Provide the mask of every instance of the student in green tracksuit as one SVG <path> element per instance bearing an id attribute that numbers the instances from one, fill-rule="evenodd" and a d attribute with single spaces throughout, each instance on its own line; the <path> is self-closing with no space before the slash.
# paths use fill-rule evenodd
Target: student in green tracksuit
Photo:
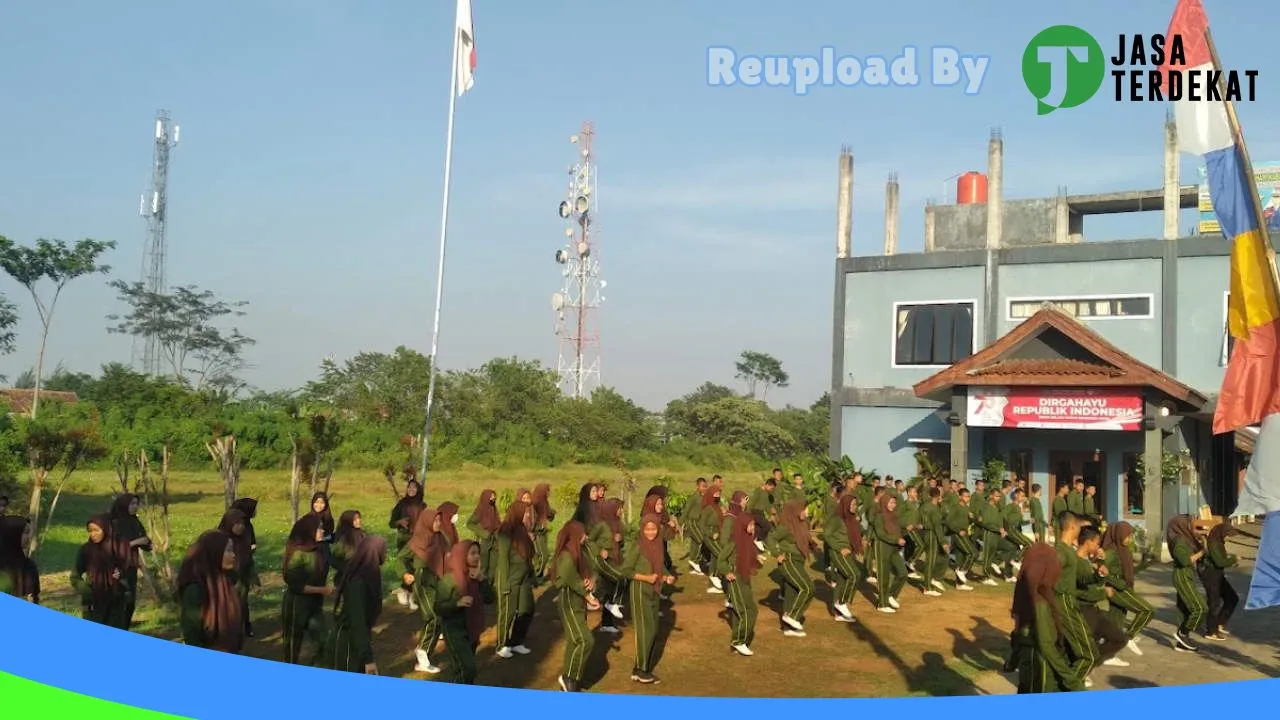
<path id="1" fill-rule="evenodd" d="M 1086 674 L 1095 667 L 1097 660 L 1097 645 L 1092 633 L 1079 609 L 1080 587 L 1078 581 L 1078 553 L 1076 543 L 1081 527 L 1086 524 L 1084 519 L 1068 511 L 1058 518 L 1059 530 L 1055 549 L 1061 569 L 1060 577 L 1054 587 L 1060 613 L 1060 630 L 1072 662 L 1085 662 Z"/>
<path id="2" fill-rule="evenodd" d="M 981 553 L 981 562 L 984 578 L 983 585 L 996 585 L 995 578 L 1001 576 L 1003 563 L 1006 555 L 1004 538 L 1007 534 L 1004 527 L 1004 517 L 998 502 L 999 489 L 988 492 L 987 502 L 977 505 L 974 512 L 975 528 L 981 535 L 982 544 Z"/>
<path id="3" fill-rule="evenodd" d="M 1196 566 L 1207 555 L 1190 515 L 1178 515 L 1170 519 L 1166 529 L 1167 545 L 1174 564 L 1173 581 L 1177 599 L 1176 603 L 1181 617 L 1172 641 L 1175 650 L 1182 652 L 1194 652 L 1199 649 L 1191 641 L 1190 634 L 1199 629 L 1207 613 L 1206 601 L 1195 586 Z"/>
<path id="4" fill-rule="evenodd" d="M 1103 519 L 1096 500 L 1097 487 L 1094 485 L 1089 485 L 1084 489 L 1083 504 L 1083 508 L 1084 516 L 1096 527 L 1101 531 L 1103 528 Z"/>
<path id="5" fill-rule="evenodd" d="M 747 512 L 748 495 L 741 491 L 735 491 L 731 496 L 723 514 L 720 525 L 715 534 L 715 542 L 717 549 L 717 554 L 711 563 L 716 577 L 724 578 L 725 573 L 732 571 L 734 564 L 732 559 L 733 551 L 731 544 L 733 538 L 732 531 L 736 517 Z M 646 507 L 642 515 L 659 514 Z M 726 603 L 731 605 L 731 601 L 727 599 Z"/>
<path id="6" fill-rule="evenodd" d="M 1032 484 L 1028 503 L 1030 519 L 1035 542 L 1045 542 L 1047 538 L 1047 529 L 1043 504 L 1041 500 L 1042 487 L 1038 484 Z"/>
<path id="7" fill-rule="evenodd" d="M 125 630 L 125 593 L 121 581 L 121 572 L 118 558 L 120 554 L 112 549 L 115 542 L 111 536 L 111 523 L 108 514 L 100 514 L 90 517 L 86 524 L 88 539 L 78 550 L 70 579 L 71 584 L 81 602 L 83 619 Z"/>
<path id="8" fill-rule="evenodd" d="M 719 536 L 725 512 L 721 504 L 722 489 L 711 485 L 702 495 L 702 507 L 697 515 L 698 533 L 703 542 L 703 557 L 707 558 L 706 573 L 711 586 L 706 591 L 712 594 L 723 594 L 723 583 L 717 568 L 721 547 Z"/>
<path id="9" fill-rule="evenodd" d="M 508 510 L 497 534 L 497 579 L 495 586 L 498 607 L 497 622 L 497 656 L 510 659 L 514 654 L 527 655 L 532 651 L 523 644 L 532 623 L 534 607 L 532 570 L 533 552 L 533 511 L 529 505 L 521 501 L 515 501 Z"/>
<path id="10" fill-rule="evenodd" d="M 242 609 L 235 582 L 238 560 L 235 553 L 235 541 L 230 535 L 220 530 L 204 532 L 189 549 L 178 571 L 176 586 L 179 600 L 179 622 L 184 643 L 191 646 L 238 654 L 242 649 L 244 638 L 244 623 L 241 615 Z"/>
<path id="11" fill-rule="evenodd" d="M 142 566 L 141 550 L 151 550 L 152 544 L 137 514 L 140 508 L 140 499 L 137 495 L 126 493 L 117 497 L 111 507 L 110 512 L 113 547 L 119 554 L 118 561 L 121 571 L 121 586 L 124 592 L 124 603 L 121 616 L 124 630 L 131 627 L 137 604 L 139 570 Z"/>
<path id="12" fill-rule="evenodd" d="M 453 546 L 446 557 L 447 572 L 438 581 L 435 594 L 435 610 L 440 622 L 450 660 L 453 681 L 459 684 L 475 684 L 477 673 L 475 654 L 484 628 L 484 604 L 490 601 L 488 585 L 485 581 L 481 569 L 481 552 L 479 542 L 464 540 Z"/>
<path id="13" fill-rule="evenodd" d="M 725 569 L 725 578 L 731 614 L 731 650 L 743 656 L 750 656 L 754 654 L 749 645 L 753 642 L 758 611 L 751 583 L 752 578 L 761 567 L 756 541 L 755 517 L 746 511 L 730 516 L 732 521 L 722 546 L 721 564 Z"/>
<path id="14" fill-rule="evenodd" d="M 655 684 L 660 681 L 653 673 L 655 658 L 655 647 L 658 630 L 660 596 L 664 585 L 675 582 L 670 570 L 664 566 L 661 543 L 661 517 L 650 515 L 641 519 L 637 541 L 628 545 L 622 571 L 629 580 L 633 627 L 635 632 L 636 656 L 630 679 L 643 684 Z"/>
<path id="15" fill-rule="evenodd" d="M 779 487 L 779 503 L 784 504 L 789 502 L 798 500 L 807 502 L 807 495 L 804 476 L 800 473 L 794 473 L 790 483 Z"/>
<path id="16" fill-rule="evenodd" d="M 347 510 L 341 514 L 334 535 L 333 542 L 331 546 L 331 563 L 336 577 L 343 572 L 346 563 L 353 554 L 360 541 L 366 536 L 362 528 L 362 518 L 359 512 L 355 510 Z"/>
<path id="17" fill-rule="evenodd" d="M 1226 571 L 1238 564 L 1238 559 L 1227 551 L 1225 539 L 1240 532 L 1227 522 L 1216 525 L 1209 533 L 1206 543 L 1206 555 L 1201 566 L 1201 579 L 1207 595 L 1206 639 L 1223 641 L 1228 634 L 1225 628 L 1239 603 L 1239 595 L 1226 577 Z"/>
<path id="18" fill-rule="evenodd" d="M 915 560 L 919 557 L 923 549 L 923 541 L 921 533 L 922 525 L 920 517 L 919 494 L 917 487 L 913 485 L 903 491 L 903 497 L 898 498 L 898 515 L 899 525 L 907 542 L 904 548 L 903 555 L 908 571 L 908 576 L 919 576 L 913 569 Z"/>
<path id="19" fill-rule="evenodd" d="M 861 575 L 858 568 L 858 556 L 863 554 L 865 546 L 859 517 L 857 511 L 857 499 L 853 494 L 845 493 L 835 499 L 834 511 L 825 515 L 823 523 L 823 545 L 828 551 L 831 565 L 837 583 L 833 597 L 833 617 L 840 622 L 852 622 L 855 618 L 848 605 L 853 601 Z"/>
<path id="20" fill-rule="evenodd" d="M 355 548 L 348 556 L 335 581 L 334 631 L 330 643 L 332 669 L 354 673 L 379 674 L 372 646 L 372 630 L 383 609 L 382 566 L 387 560 L 387 542 L 380 536 L 364 536 L 359 539 Z"/>
<path id="21" fill-rule="evenodd" d="M 595 575 L 595 595 L 603 605 L 599 630 L 613 634 L 621 633 L 616 623 L 623 618 L 621 602 L 625 589 L 625 576 L 619 568 L 623 560 L 621 514 L 624 508 L 620 499 L 612 498 L 599 501 L 594 523 L 589 526 L 587 545 Z"/>
<path id="22" fill-rule="evenodd" d="M 766 541 L 769 554 L 777 560 L 781 583 L 783 606 L 781 621 L 784 635 L 795 637 L 804 637 L 804 613 L 814 596 L 815 588 L 806 566 L 812 549 L 807 507 L 803 500 L 793 500 L 784 505 L 779 517 L 779 523 Z"/>
<path id="23" fill-rule="evenodd" d="M 1085 520 L 1089 520 L 1089 516 L 1085 514 L 1085 483 L 1081 480 L 1076 480 L 1068 493 L 1066 497 L 1067 510 Z"/>
<path id="24" fill-rule="evenodd" d="M 1023 532 L 1023 510 L 1025 502 L 1025 493 L 1020 489 L 1015 489 L 1012 493 L 1009 501 L 1003 507 L 1003 522 L 1006 533 L 1005 540 L 1008 545 L 1007 563 L 1012 567 L 1012 571 L 1006 568 L 1006 576 L 1012 581 L 1021 564 L 1020 560 L 1026 548 L 1033 543 Z"/>
<path id="25" fill-rule="evenodd" d="M 40 575 L 36 564 L 25 554 L 33 533 L 31 522 L 25 517 L 11 517 L 0 514 L 0 593 L 31 601 L 38 605 L 40 600 Z"/>
<path id="26" fill-rule="evenodd" d="M 870 527 L 877 545 L 877 557 L 879 600 L 878 611 L 893 614 L 899 606 L 898 595 L 906 581 L 907 570 L 900 551 L 906 544 L 896 513 L 897 500 L 891 495 L 882 494 L 879 503 L 879 512 L 875 513 Z"/>
<path id="27" fill-rule="evenodd" d="M 413 477 L 409 477 L 405 484 L 405 494 L 397 502 L 390 514 L 389 527 L 395 531 L 395 543 L 394 547 L 396 556 L 400 554 L 412 535 L 412 530 L 418 514 L 425 505 L 424 501 L 421 495 L 421 486 Z M 402 584 L 394 593 L 400 605 L 408 605 L 411 588 Z"/>
<path id="28" fill-rule="evenodd" d="M 707 482 L 705 478 L 699 477 L 695 482 L 695 492 L 686 499 L 680 522 L 688 543 L 687 558 L 692 574 L 699 575 L 704 575 L 705 558 L 703 556 L 704 541 L 700 533 L 699 517 L 703 503 L 703 497 L 707 489 Z"/>
<path id="29" fill-rule="evenodd" d="M 285 588 L 281 609 L 282 617 L 282 637 L 284 648 L 284 662 L 301 665 L 301 650 L 304 640 L 310 639 L 317 648 L 311 664 L 324 657 L 324 648 L 328 634 L 323 608 L 323 599 L 332 595 L 333 589 L 326 584 L 329 570 L 326 554 L 322 545 L 325 533 L 320 514 L 310 513 L 299 519 L 294 525 L 285 546 L 282 571 Z"/>
<path id="30" fill-rule="evenodd" d="M 1080 529 L 1077 540 L 1077 605 L 1095 643 L 1095 664 L 1128 668 L 1129 663 L 1116 657 L 1120 650 L 1124 648 L 1129 639 L 1120 624 L 1101 612 L 1101 603 L 1114 595 L 1116 591 L 1106 583 L 1106 577 L 1109 573 L 1102 561 L 1104 557 L 1101 548 L 1101 534 L 1095 526 L 1087 525 Z"/>
<path id="31" fill-rule="evenodd" d="M 416 662 L 414 671 L 434 675 L 441 670 L 433 664 L 431 657 L 440 635 L 439 619 L 435 611 L 435 597 L 436 585 L 445 568 L 445 559 L 450 546 L 448 535 L 442 532 L 443 522 L 440 513 L 433 509 L 424 507 L 418 512 L 410 539 L 397 558 L 402 564 L 402 581 L 410 586 L 412 594 L 423 622 L 418 644 L 414 651 Z"/>
<path id="32" fill-rule="evenodd" d="M 1071 488 L 1069 481 L 1065 481 L 1061 484 L 1057 485 L 1056 494 L 1051 505 L 1050 516 L 1052 522 L 1056 533 L 1060 529 L 1058 524 L 1064 513 L 1069 512 L 1068 503 L 1068 495 L 1070 494 Z"/>
<path id="33" fill-rule="evenodd" d="M 551 564 L 553 586 L 558 590 L 556 601 L 566 640 L 562 672 L 558 677 L 558 684 L 565 692 L 579 692 L 587 658 L 594 648 L 594 639 L 587 622 L 587 610 L 599 604 L 593 596 L 594 585 L 586 531 L 581 522 L 571 521 L 562 528 L 557 537 Z"/>
<path id="34" fill-rule="evenodd" d="M 1038 543 L 1028 548 L 1014 591 L 1012 608 L 1015 624 L 1013 633 L 1014 655 L 1018 677 L 1017 690 L 1019 694 L 1084 690 L 1089 664 L 1084 660 L 1071 660 L 1061 651 L 1062 639 L 1065 635 L 1064 614 L 1060 608 L 1056 588 L 1063 571 L 1054 549 L 1046 544 Z"/>
<path id="35" fill-rule="evenodd" d="M 879 558 L 881 546 L 874 540 L 874 533 L 871 533 L 865 555 L 865 569 L 868 583 L 875 585 L 879 583 Z M 870 531 L 873 527 L 874 519 L 882 510 L 881 498 L 886 497 L 883 486 L 875 485 L 870 489 L 870 507 L 861 505 L 865 527 Z"/>
<path id="36" fill-rule="evenodd" d="M 950 549 L 946 542 L 946 531 L 942 506 L 942 490 L 936 486 L 929 489 L 929 497 L 920 507 L 922 547 L 917 563 L 917 570 L 921 575 L 924 595 L 935 597 L 940 596 L 944 587 L 941 581 L 946 571 L 945 557 Z"/>
<path id="37" fill-rule="evenodd" d="M 237 573 L 237 584 L 242 602 L 245 627 L 245 638 L 255 638 L 252 622 L 252 615 L 248 599 L 253 587 L 261 589 L 262 585 L 256 562 L 256 533 L 253 523 L 256 514 L 258 503 L 257 499 L 241 497 L 233 503 L 232 508 L 241 512 L 244 518 L 242 536 L 242 541 L 238 542 L 237 558 L 240 567 Z"/>
<path id="38" fill-rule="evenodd" d="M 493 489 L 485 489 L 481 493 L 476 507 L 466 524 L 468 529 L 480 545 L 482 572 L 487 582 L 493 583 L 495 577 L 494 558 L 496 551 L 496 540 L 495 535 L 501 523 L 499 513 L 496 506 L 497 496 Z"/>
<path id="39" fill-rule="evenodd" d="M 776 499 L 777 482 L 775 478 L 771 477 L 766 479 L 761 486 L 752 491 L 747 508 L 754 518 L 758 542 L 757 549 L 761 549 L 776 516 L 778 506 Z"/>
<path id="40" fill-rule="evenodd" d="M 1109 610 L 1113 622 L 1124 629 L 1127 636 L 1129 649 L 1137 655 L 1143 654 L 1136 643 L 1140 633 L 1150 622 L 1154 614 L 1154 608 L 1135 592 L 1135 562 L 1132 552 L 1134 537 L 1133 527 L 1128 522 L 1118 522 L 1108 527 L 1102 538 L 1102 548 L 1107 574 L 1103 581 L 1114 591 L 1109 600 Z M 1131 615 L 1126 625 L 1125 621 L 1126 615 Z"/>
<path id="41" fill-rule="evenodd" d="M 540 483 L 534 487 L 532 494 L 533 506 L 535 516 L 533 533 L 535 549 L 534 574 L 536 583 L 541 584 L 545 580 L 549 570 L 551 556 L 549 550 L 549 540 L 550 524 L 554 521 L 556 513 L 550 504 L 550 497 L 551 489 L 549 483 Z"/>
<path id="42" fill-rule="evenodd" d="M 960 590 L 973 590 L 968 583 L 968 574 L 977 558 L 977 551 L 970 536 L 969 501 L 970 496 L 968 489 L 960 489 L 956 498 L 944 512 L 944 526 L 951 539 L 951 546 L 955 556 L 956 588 Z"/>

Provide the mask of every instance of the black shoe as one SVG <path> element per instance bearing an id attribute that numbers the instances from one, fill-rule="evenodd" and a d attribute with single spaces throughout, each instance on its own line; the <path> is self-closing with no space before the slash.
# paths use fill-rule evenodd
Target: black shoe
<path id="1" fill-rule="evenodd" d="M 1174 648 L 1176 651 L 1189 652 L 1198 652 L 1198 647 L 1190 642 L 1189 638 L 1183 632 L 1177 632 L 1174 636 Z"/>
<path id="2" fill-rule="evenodd" d="M 561 689 L 566 692 L 579 692 L 580 690 L 577 682 L 560 675 L 558 678 L 558 682 Z"/>
<path id="3" fill-rule="evenodd" d="M 656 684 L 660 681 L 655 676 L 648 672 L 634 671 L 631 675 L 631 680 L 644 684 Z"/>
<path id="4" fill-rule="evenodd" d="M 245 634 L 247 638 L 254 638 L 255 634 L 253 630 L 253 627 L 251 623 L 246 623 L 245 630 Z"/>

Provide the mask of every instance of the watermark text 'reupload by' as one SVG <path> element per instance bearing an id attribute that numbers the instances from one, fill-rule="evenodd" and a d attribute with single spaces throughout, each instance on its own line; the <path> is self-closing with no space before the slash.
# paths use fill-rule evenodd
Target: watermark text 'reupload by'
<path id="1" fill-rule="evenodd" d="M 755 86 L 790 87 L 796 95 L 807 95 L 813 87 L 851 87 L 862 85 L 873 87 L 913 87 L 921 85 L 924 77 L 928 84 L 937 87 L 960 87 L 965 95 L 979 94 L 990 63 L 990 56 L 967 55 L 950 46 L 931 46 L 926 57 L 928 67 L 921 69 L 920 51 L 914 46 L 905 46 L 900 54 L 893 58 L 879 55 L 855 56 L 838 56 L 834 47 L 822 47 L 818 55 L 740 55 L 728 46 L 710 46 L 707 53 L 707 81 L 710 86 Z"/>

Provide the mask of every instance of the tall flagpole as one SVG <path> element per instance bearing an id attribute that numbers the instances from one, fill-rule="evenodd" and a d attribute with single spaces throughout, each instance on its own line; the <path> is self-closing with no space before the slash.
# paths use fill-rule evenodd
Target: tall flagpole
<path id="1" fill-rule="evenodd" d="M 441 320 L 450 190 L 455 107 L 459 69 L 458 64 L 458 48 L 461 35 L 456 18 L 451 61 L 451 73 L 444 167 L 443 194 L 434 318 L 430 354 L 429 382 L 426 404 L 419 482 L 425 494 L 425 485 L 431 436 L 434 398 L 438 368 L 438 350 Z"/>

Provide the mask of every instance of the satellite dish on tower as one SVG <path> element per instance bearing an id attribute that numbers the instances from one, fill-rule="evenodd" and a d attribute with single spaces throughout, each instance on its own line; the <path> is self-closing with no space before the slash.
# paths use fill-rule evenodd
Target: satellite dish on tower
<path id="1" fill-rule="evenodd" d="M 565 249 L 561 248 L 556 251 L 555 256 L 556 263 L 563 264 L 567 263 L 569 256 Z"/>
<path id="2" fill-rule="evenodd" d="M 558 213 L 561 218 L 567 218 L 570 216 L 572 209 L 568 201 L 562 201 L 559 205 L 558 209 Z"/>
<path id="3" fill-rule="evenodd" d="M 590 249 L 589 245 L 585 242 L 579 242 L 577 246 L 577 250 L 579 257 L 584 258 L 588 257 L 590 253 Z"/>
<path id="4" fill-rule="evenodd" d="M 551 298 L 553 311 L 558 312 L 562 310 L 565 304 L 565 298 L 563 294 L 559 292 L 553 293 Z"/>
<path id="5" fill-rule="evenodd" d="M 580 214 L 587 212 L 589 208 L 589 200 L 584 196 L 579 196 L 576 200 L 574 206 L 575 211 Z"/>

